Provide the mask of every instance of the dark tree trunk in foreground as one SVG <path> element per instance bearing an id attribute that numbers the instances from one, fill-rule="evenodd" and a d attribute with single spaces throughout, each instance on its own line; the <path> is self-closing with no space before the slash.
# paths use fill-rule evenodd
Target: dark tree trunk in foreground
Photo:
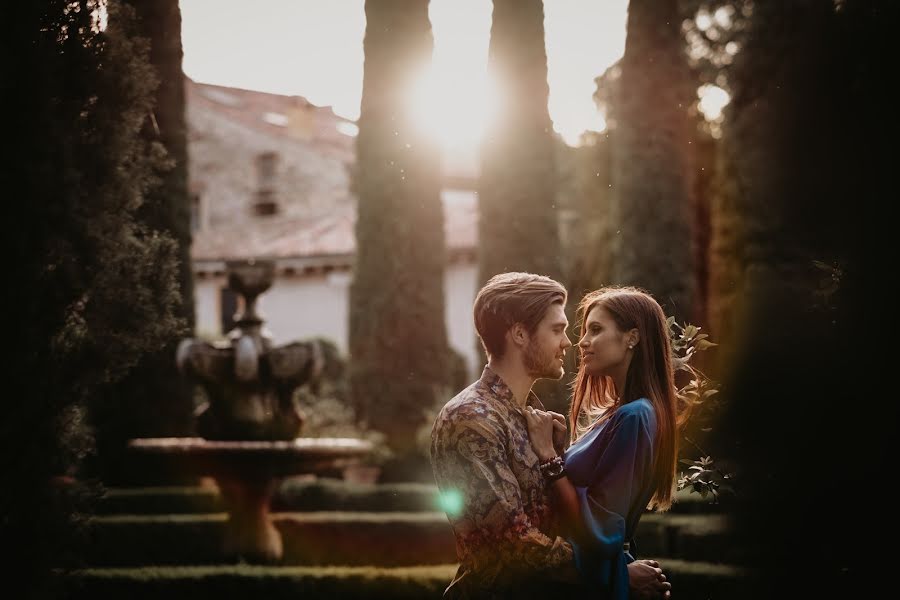
<path id="1" fill-rule="evenodd" d="M 501 105 L 487 133 L 482 152 L 482 166 L 479 188 L 479 280 L 482 284 L 495 274 L 508 271 L 526 271 L 558 278 L 560 274 L 559 238 L 555 200 L 556 185 L 553 130 L 548 111 L 547 63 L 543 28 L 544 18 L 542 0 L 494 0 L 494 5 L 489 52 L 489 68 L 501 89 Z"/>
<path id="2" fill-rule="evenodd" d="M 366 1 L 365 66 L 355 180 L 358 202 L 356 264 L 350 294 L 350 342 L 352 395 L 363 420 L 386 435 L 389 446 L 402 456 L 415 452 L 417 432 L 430 425 L 425 416 L 447 393 L 449 362 L 444 310 L 445 243 L 439 185 L 439 162 L 436 148 L 415 127 L 407 102 L 412 81 L 430 64 L 433 41 L 426 0 Z"/>

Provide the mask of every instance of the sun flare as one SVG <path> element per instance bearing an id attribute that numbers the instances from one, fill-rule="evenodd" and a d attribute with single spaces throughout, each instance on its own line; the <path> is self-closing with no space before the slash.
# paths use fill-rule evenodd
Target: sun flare
<path id="1" fill-rule="evenodd" d="M 476 77 L 461 73 L 455 74 L 439 73 L 433 68 L 415 80 L 412 92 L 412 110 L 416 124 L 428 135 L 438 142 L 443 151 L 452 153 L 466 151 L 476 148 L 480 143 L 487 125 L 495 113 L 497 105 L 497 90 L 487 75 Z"/>

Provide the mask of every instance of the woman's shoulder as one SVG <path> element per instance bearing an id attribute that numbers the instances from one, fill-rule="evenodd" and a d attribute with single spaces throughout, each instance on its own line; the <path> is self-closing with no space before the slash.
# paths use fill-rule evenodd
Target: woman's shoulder
<path id="1" fill-rule="evenodd" d="M 616 410 L 616 417 L 620 419 L 625 419 L 629 418 L 636 419 L 643 421 L 651 421 L 655 419 L 655 411 L 651 402 L 646 398 L 639 398 L 623 405 Z"/>

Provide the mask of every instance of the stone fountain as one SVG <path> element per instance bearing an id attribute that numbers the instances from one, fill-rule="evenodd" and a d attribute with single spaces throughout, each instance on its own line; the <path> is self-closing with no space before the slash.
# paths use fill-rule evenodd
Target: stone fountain
<path id="1" fill-rule="evenodd" d="M 274 278 L 274 263 L 270 261 L 236 261 L 227 263 L 229 287 L 243 298 L 242 309 L 236 317 L 236 325 L 224 343 L 210 343 L 193 339 L 182 340 L 175 356 L 179 369 L 187 376 L 202 385 L 209 400 L 198 414 L 197 428 L 200 438 L 152 438 L 131 440 L 129 445 L 133 452 L 159 459 L 177 461 L 180 466 L 196 474 L 212 476 L 217 483 L 229 514 L 223 545 L 226 555 L 252 562 L 276 562 L 282 557 L 282 539 L 269 518 L 269 505 L 272 494 L 283 476 L 314 474 L 350 465 L 373 450 L 371 443 L 353 438 L 300 438 L 303 417 L 293 400 L 294 390 L 317 377 L 323 362 L 322 351 L 316 342 L 297 342 L 275 347 L 255 307 L 258 296 L 270 287 Z"/>

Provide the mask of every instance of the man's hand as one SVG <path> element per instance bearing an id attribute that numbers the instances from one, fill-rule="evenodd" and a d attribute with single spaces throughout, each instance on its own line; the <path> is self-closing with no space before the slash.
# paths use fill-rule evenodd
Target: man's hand
<path id="1" fill-rule="evenodd" d="M 630 598 L 644 600 L 654 600 L 660 598 L 667 599 L 671 597 L 671 585 L 667 580 L 658 562 L 651 560 L 636 560 L 628 565 L 629 584 Z"/>

